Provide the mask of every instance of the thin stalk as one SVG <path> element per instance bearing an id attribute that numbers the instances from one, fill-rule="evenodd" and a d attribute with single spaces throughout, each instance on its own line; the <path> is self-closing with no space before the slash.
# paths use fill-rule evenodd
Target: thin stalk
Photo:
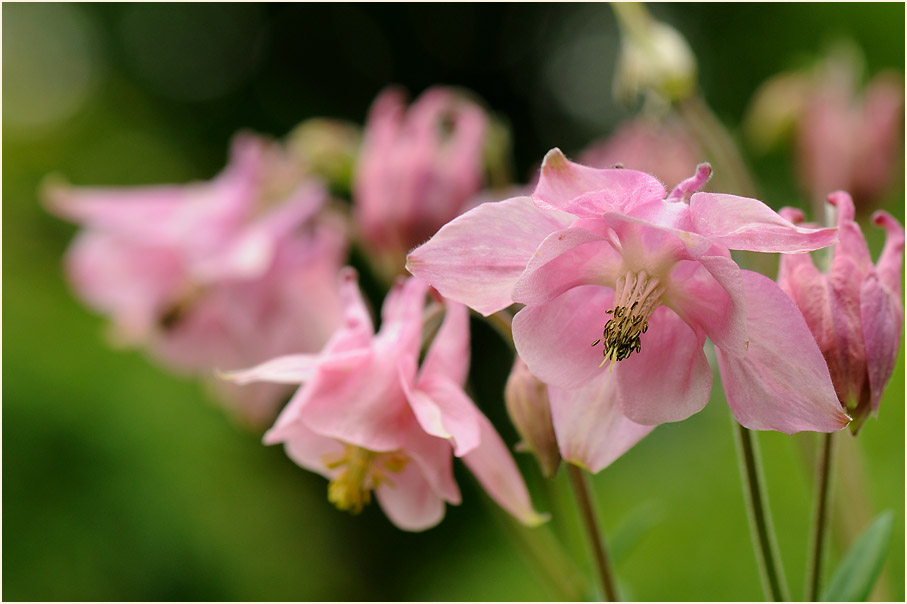
<path id="1" fill-rule="evenodd" d="M 828 523 L 828 514 L 830 491 L 833 439 L 833 433 L 823 434 L 821 449 L 817 462 L 816 471 L 815 500 L 814 520 L 809 562 L 807 569 L 806 590 L 806 601 L 817 601 L 820 587 L 826 528 Z"/>
<path id="2" fill-rule="evenodd" d="M 596 572 L 606 601 L 617 602 L 619 598 L 616 589 L 616 583 L 611 569 L 603 535 L 598 525 L 593 498 L 587 477 L 580 468 L 572 464 L 566 464 L 570 480 L 588 538 L 593 551 Z"/>
<path id="3" fill-rule="evenodd" d="M 735 432 L 743 482 L 754 545 L 763 585 L 766 595 L 772 601 L 786 601 L 788 597 L 776 541 L 774 535 L 758 455 L 757 445 L 752 432 L 736 422 L 737 429 Z"/>

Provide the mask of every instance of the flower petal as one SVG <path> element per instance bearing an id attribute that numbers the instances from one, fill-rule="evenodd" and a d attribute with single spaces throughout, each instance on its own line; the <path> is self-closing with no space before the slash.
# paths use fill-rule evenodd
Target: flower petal
<path id="1" fill-rule="evenodd" d="M 424 379 L 420 379 L 417 389 L 410 389 L 404 384 L 407 399 L 419 423 L 427 433 L 437 437 L 450 439 L 455 447 L 455 455 L 460 457 L 477 447 L 480 440 L 478 411 L 460 386 L 441 375 L 431 374 Z"/>
<path id="2" fill-rule="evenodd" d="M 673 270 L 662 302 L 693 327 L 701 329 L 715 344 L 730 354 L 743 357 L 746 353 L 747 339 L 745 308 L 745 300 L 739 266 L 731 259 L 721 256 L 702 256 L 696 261 L 680 261 Z"/>
<path id="3" fill-rule="evenodd" d="M 667 198 L 667 202 L 689 202 L 691 196 L 705 185 L 711 175 L 711 166 L 707 163 L 702 163 L 697 166 L 696 172 L 692 177 L 688 178 L 677 185 L 672 191 Z"/>
<path id="4" fill-rule="evenodd" d="M 622 257 L 605 237 L 580 228 L 570 228 L 550 234 L 541 244 L 513 288 L 513 301 L 525 304 L 540 304 L 548 301 L 575 286 L 588 284 L 613 285 L 617 280 L 622 263 Z"/>
<path id="5" fill-rule="evenodd" d="M 464 305 L 448 300 L 446 304 L 446 310 L 444 320 L 427 353 L 421 367 L 420 380 L 432 376 L 444 376 L 455 384 L 460 385 L 464 384 L 469 370 L 470 358 L 470 336 L 468 311 Z"/>
<path id="6" fill-rule="evenodd" d="M 535 526 L 546 521 L 547 517 L 539 514 L 533 509 L 527 488 L 517 466 L 506 445 L 497 433 L 489 420 L 479 412 L 479 421 L 481 444 L 461 458 L 491 497 L 504 509 L 526 525 Z"/>
<path id="7" fill-rule="evenodd" d="M 345 451 L 344 445 L 339 441 L 316 434 L 301 424 L 296 424 L 292 435 L 283 440 L 286 453 L 295 463 L 301 467 L 331 479 L 341 472 L 341 468 L 328 468 L 325 462 L 326 459 L 341 458 Z"/>
<path id="8" fill-rule="evenodd" d="M 569 161 L 558 148 L 549 151 L 544 158 L 539 181 L 532 196 L 533 200 L 544 209 L 555 208 L 580 217 L 596 217 L 605 212 L 613 210 L 628 212 L 638 205 L 665 198 L 666 191 L 657 179 L 643 172 L 624 169 L 596 169 Z"/>
<path id="9" fill-rule="evenodd" d="M 811 251 L 825 247 L 835 242 L 836 229 L 814 229 L 797 226 L 785 219 L 759 200 L 726 194 L 696 193 L 691 197 L 690 206 L 694 231 L 731 249 L 767 252 L 793 253 Z"/>
<path id="10" fill-rule="evenodd" d="M 526 363 L 531 373 L 550 386 L 566 389 L 579 387 L 601 374 L 602 350 L 590 346 L 600 334 L 609 317 L 605 312 L 611 305 L 614 291 L 600 286 L 587 285 L 573 288 L 547 303 L 525 307 L 516 314 L 513 321 L 514 342 L 519 355 Z"/>
<path id="11" fill-rule="evenodd" d="M 627 418 L 639 424 L 652 425 L 683 420 L 703 409 L 709 399 L 713 374 L 703 352 L 704 336 L 698 334 L 667 307 L 657 308 L 649 320 L 649 329 L 641 338 L 641 351 L 617 363 L 613 370 L 620 409 Z"/>
<path id="12" fill-rule="evenodd" d="M 866 363 L 869 381 L 872 411 L 877 413 L 883 391 L 894 370 L 900 344 L 903 322 L 903 309 L 898 295 L 887 290 L 875 276 L 870 276 L 863 284 L 861 290 L 861 313 L 863 338 L 865 343 Z"/>
<path id="13" fill-rule="evenodd" d="M 548 387 L 553 423 L 561 455 L 564 460 L 596 473 L 608 466 L 650 432 L 655 427 L 633 423 L 622 414 L 617 400 L 614 376 L 603 370 L 597 377 L 579 389 L 567 390 Z"/>
<path id="14" fill-rule="evenodd" d="M 872 216 L 872 222 L 876 225 L 882 226 L 886 231 L 886 241 L 882 252 L 876 266 L 876 270 L 880 282 L 893 294 L 899 296 L 901 287 L 901 278 L 905 239 L 904 229 L 891 214 L 884 211 L 877 211 Z"/>
<path id="15" fill-rule="evenodd" d="M 445 503 L 422 474 L 417 464 L 408 463 L 401 472 L 390 475 L 391 483 L 383 482 L 375 491 L 376 499 L 387 516 L 398 528 L 408 531 L 422 531 L 437 525 L 443 519 L 445 512 Z"/>
<path id="16" fill-rule="evenodd" d="M 796 305 L 768 278 L 750 271 L 743 271 L 743 281 L 748 300 L 747 315 L 750 342 L 747 357 L 736 358 L 717 350 L 717 357 L 727 400 L 737 421 L 749 429 L 778 431 L 792 433 L 800 431 L 833 432 L 845 426 L 849 420 L 838 401 L 825 360 Z"/>
<path id="17" fill-rule="evenodd" d="M 465 304 L 487 316 L 510 305 L 512 289 L 539 245 L 550 233 L 563 229 L 573 221 L 572 216 L 558 212 L 540 210 L 525 196 L 494 203 L 486 203 L 460 216 L 443 227 L 426 243 L 412 251 L 407 258 L 407 271 L 427 281 L 444 296 Z"/>
<path id="18" fill-rule="evenodd" d="M 249 369 L 224 372 L 217 372 L 220 378 L 242 385 L 260 381 L 287 384 L 302 384 L 311 379 L 318 365 L 319 355 L 309 354 L 299 354 L 277 357 Z"/>

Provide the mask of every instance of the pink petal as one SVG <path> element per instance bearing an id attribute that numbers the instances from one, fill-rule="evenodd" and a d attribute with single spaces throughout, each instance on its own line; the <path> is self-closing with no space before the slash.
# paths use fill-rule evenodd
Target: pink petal
<path id="1" fill-rule="evenodd" d="M 648 331 L 641 336 L 641 351 L 618 363 L 613 370 L 620 409 L 627 418 L 639 424 L 652 425 L 683 420 L 703 409 L 708 401 L 711 389 L 712 373 L 703 351 L 704 336 L 696 334 L 691 328 L 669 309 L 662 307 L 657 309 L 650 319 Z"/>
<path id="2" fill-rule="evenodd" d="M 512 304 L 511 291 L 540 243 L 551 233 L 565 228 L 574 218 L 566 214 L 539 210 L 529 198 L 521 197 L 494 203 L 483 204 L 442 227 L 432 239 L 410 253 L 407 259 L 407 269 L 414 275 L 427 281 L 444 296 L 465 304 L 487 316 Z"/>
<path id="3" fill-rule="evenodd" d="M 613 290 L 599 286 L 587 285 L 573 288 L 547 303 L 523 308 L 514 318 L 513 325 L 514 342 L 519 355 L 526 363 L 531 373 L 549 385 L 564 389 L 572 389 L 582 386 L 602 373 L 600 366 L 603 359 L 601 349 L 591 347 L 592 342 L 600 337 L 604 326 L 610 317 L 604 312 L 612 306 Z"/>
<path id="4" fill-rule="evenodd" d="M 842 410 L 834 389 L 825 360 L 796 305 L 768 278 L 750 271 L 743 271 L 743 280 L 748 299 L 747 314 L 750 342 L 747 357 L 740 359 L 726 355 L 718 348 L 717 356 L 726 397 L 737 421 L 750 430 L 775 430 L 787 433 L 802 431 L 833 432 L 845 426 L 849 420 Z"/>
<path id="5" fill-rule="evenodd" d="M 455 384 L 460 385 L 464 384 L 469 370 L 470 358 L 470 336 L 468 311 L 464 305 L 451 301 L 446 301 L 446 311 L 444 320 L 427 353 L 421 367 L 420 379 L 436 376 L 443 376 Z"/>
<path id="6" fill-rule="evenodd" d="M 541 244 L 513 288 L 513 301 L 525 304 L 538 304 L 546 302 L 575 286 L 589 284 L 612 285 L 617 281 L 622 264 L 622 257 L 604 237 L 581 228 L 571 228 L 552 233 Z"/>
<path id="7" fill-rule="evenodd" d="M 545 209 L 555 208 L 580 217 L 596 217 L 608 211 L 630 212 L 636 206 L 665 198 L 666 191 L 657 179 L 645 173 L 626 169 L 595 169 L 569 161 L 558 148 L 548 151 L 543 161 L 539 182 L 532 196 L 533 200 Z"/>
<path id="8" fill-rule="evenodd" d="M 828 195 L 828 203 L 837 208 L 838 241 L 834 249 L 835 258 L 846 257 L 864 274 L 871 270 L 872 262 L 866 242 L 861 229 L 854 221 L 855 209 L 851 196 L 847 193 L 842 191 L 838 191 Z"/>
<path id="9" fill-rule="evenodd" d="M 280 356 L 257 366 L 244 370 L 231 371 L 218 373 L 220 377 L 241 385 L 260 381 L 287 384 L 302 384 L 311 379 L 318 365 L 319 355 L 306 354 Z"/>
<path id="10" fill-rule="evenodd" d="M 303 468 L 317 473 L 330 479 L 341 472 L 341 468 L 327 468 L 325 461 L 342 457 L 345 451 L 344 445 L 339 441 L 319 435 L 306 428 L 301 424 L 297 424 L 292 435 L 283 440 L 286 453 L 294 462 Z"/>
<path id="11" fill-rule="evenodd" d="M 884 389 L 894 370 L 899 349 L 903 323 L 903 311 L 899 295 L 886 289 L 875 276 L 871 276 L 864 283 L 861 290 L 861 307 L 862 331 L 865 344 L 866 360 L 870 390 L 872 411 L 877 412 Z"/>
<path id="12" fill-rule="evenodd" d="M 835 229 L 814 229 L 799 227 L 784 219 L 761 201 L 727 194 L 697 193 L 691 197 L 690 206 L 694 231 L 728 248 L 761 252 L 793 253 L 810 251 L 827 246 L 835 242 Z"/>
<path id="13" fill-rule="evenodd" d="M 609 212 L 604 215 L 603 219 L 614 231 L 619 239 L 621 254 L 627 266 L 634 271 L 645 270 L 651 275 L 663 275 L 675 263 L 681 260 L 695 259 L 713 249 L 714 243 L 698 234 L 648 222 L 635 217 L 613 212 Z"/>
<path id="14" fill-rule="evenodd" d="M 443 519 L 445 512 L 445 504 L 422 474 L 416 464 L 408 463 L 402 471 L 388 476 L 393 484 L 383 483 L 375 490 L 376 499 L 387 516 L 398 528 L 408 531 L 423 531 L 436 525 Z"/>
<path id="15" fill-rule="evenodd" d="M 387 295 L 382 308 L 382 325 L 374 343 L 378 354 L 400 354 L 409 355 L 414 358 L 418 356 L 422 326 L 422 311 L 425 304 L 425 296 L 430 286 L 423 280 L 412 277 L 407 279 L 399 278 L 397 283 Z"/>
<path id="16" fill-rule="evenodd" d="M 579 389 L 565 390 L 549 387 L 552 418 L 561 454 L 564 460 L 596 473 L 608 466 L 650 432 L 655 427 L 637 424 L 626 418 L 621 412 L 617 400 L 614 376 L 603 370 L 597 377 Z"/>
<path id="17" fill-rule="evenodd" d="M 886 242 L 876 266 L 876 271 L 880 281 L 892 294 L 899 295 L 901 287 L 901 278 L 905 239 L 904 229 L 891 215 L 884 211 L 877 211 L 872 216 L 872 220 L 875 225 L 882 226 L 886 231 Z"/>
<path id="18" fill-rule="evenodd" d="M 532 526 L 545 522 L 547 518 L 539 514 L 533 509 L 527 488 L 517 466 L 504 442 L 484 415 L 479 414 L 481 444 L 461 458 L 491 497 L 503 508 L 523 523 Z"/>
<path id="19" fill-rule="evenodd" d="M 721 256 L 702 256 L 696 261 L 680 261 L 671 272 L 668 288 L 662 302 L 689 324 L 704 331 L 713 342 L 730 354 L 737 356 L 745 356 L 747 337 L 745 311 L 745 300 L 739 266 L 731 259 Z"/>
<path id="20" fill-rule="evenodd" d="M 479 412 L 460 386 L 441 375 L 431 374 L 424 379 L 420 378 L 417 389 L 412 389 L 404 385 L 408 402 L 423 430 L 430 435 L 451 440 L 455 448 L 454 454 L 459 457 L 478 447 L 480 438 L 479 425 Z"/>
<path id="21" fill-rule="evenodd" d="M 697 166 L 696 173 L 691 177 L 679 183 L 669 195 L 667 199 L 668 202 L 689 202 L 691 196 L 705 185 L 711 174 L 711 166 L 707 163 L 702 163 Z"/>
<path id="22" fill-rule="evenodd" d="M 405 442 L 404 449 L 412 462 L 416 464 L 437 495 L 447 502 L 457 505 L 461 502 L 461 495 L 453 475 L 453 457 L 450 443 L 445 439 L 437 438 L 425 433 L 413 416 L 409 416 L 404 422 Z"/>

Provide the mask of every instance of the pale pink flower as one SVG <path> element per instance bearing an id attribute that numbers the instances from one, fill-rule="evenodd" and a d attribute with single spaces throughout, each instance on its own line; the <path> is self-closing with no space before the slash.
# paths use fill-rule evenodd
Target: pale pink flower
<path id="1" fill-rule="evenodd" d="M 808 255 L 782 255 L 778 280 L 780 285 L 796 302 L 825 357 L 840 404 L 853 418 L 850 429 L 856 434 L 870 412 L 876 415 L 884 388 L 891 376 L 897 357 L 903 322 L 903 308 L 900 295 L 904 229 L 888 212 L 876 211 L 871 220 L 886 230 L 886 243 L 877 264 L 873 265 L 862 231 L 854 219 L 855 209 L 850 195 L 842 191 L 829 195 L 828 200 L 837 210 L 839 239 L 827 274 L 820 273 Z M 794 222 L 803 221 L 802 211 L 786 208 L 780 212 Z"/>
<path id="2" fill-rule="evenodd" d="M 656 176 L 662 183 L 678 183 L 696 170 L 701 152 L 694 138 L 681 123 L 669 120 L 661 121 L 645 118 L 635 118 L 624 122 L 608 137 L 594 141 L 577 156 L 580 164 L 596 168 L 610 168 L 619 164 L 625 168 L 642 171 Z"/>
<path id="3" fill-rule="evenodd" d="M 534 524 L 543 520 L 531 507 L 529 494 L 508 449 L 489 422 L 462 389 L 469 368 L 469 327 L 466 307 L 447 301 L 445 319 L 419 367 L 419 357 L 427 283 L 414 278 L 398 282 L 383 303 L 381 330 L 376 335 L 351 268 L 342 273 L 342 291 L 345 322 L 319 354 L 286 355 L 245 371 L 234 372 L 226 376 L 236 382 L 265 381 L 302 385 L 265 436 L 266 444 L 284 443 L 288 455 L 301 466 L 329 478 L 328 498 L 341 509 L 357 512 L 370 500 L 372 491 L 389 519 L 401 529 L 417 531 L 432 527 L 443 519 L 445 503 L 458 504 L 461 496 L 452 475 L 452 456 L 460 457 L 495 501 L 524 523 Z"/>
<path id="4" fill-rule="evenodd" d="M 354 208 L 360 236 L 381 271 L 390 276 L 402 273 L 405 254 L 416 245 L 428 239 L 438 228 L 464 211 L 464 206 L 483 184 L 483 149 L 489 121 L 483 109 L 454 90 L 438 87 L 427 90 L 407 109 L 403 91 L 396 88 L 387 89 L 376 99 L 369 113 L 354 182 Z"/>
<path id="5" fill-rule="evenodd" d="M 335 218 L 321 213 L 327 194 L 318 182 L 308 179 L 277 147 L 249 134 L 235 138 L 228 167 L 210 182 L 117 189 L 53 186 L 46 192 L 50 210 L 83 226 L 66 256 L 66 269 L 77 295 L 94 310 L 110 318 L 118 341 L 147 348 L 153 355 L 174 369 L 210 376 L 215 367 L 248 365 L 288 351 L 319 350 L 341 320 L 335 274 L 344 263 L 346 248 L 344 225 Z M 218 390 L 245 418 L 254 422 L 270 420 L 287 391 L 270 385 L 245 391 L 216 381 Z"/>
<path id="6" fill-rule="evenodd" d="M 681 420 L 701 410 L 709 399 L 712 374 L 702 348 L 707 336 L 715 344 L 727 399 L 738 422 L 751 429 L 835 431 L 849 421 L 838 405 L 825 362 L 796 306 L 769 278 L 737 267 L 728 250 L 798 253 L 826 246 L 834 241 L 835 229 L 808 229 L 795 226 L 760 201 L 724 194 L 695 193 L 709 176 L 709 166 L 701 165 L 696 175 L 677 186 L 669 196 L 654 176 L 626 169 L 598 170 L 570 162 L 556 149 L 547 154 L 534 196 L 485 204 L 447 224 L 432 239 L 409 255 L 408 270 L 429 282 L 443 294 L 488 315 L 515 302 L 527 305 L 514 317 L 514 340 L 518 351 L 534 375 L 551 386 L 567 390 L 588 388 L 606 372 L 614 372 L 595 394 L 603 419 L 617 404 L 623 417 L 646 426 Z M 558 402 L 552 398 L 555 423 Z"/>

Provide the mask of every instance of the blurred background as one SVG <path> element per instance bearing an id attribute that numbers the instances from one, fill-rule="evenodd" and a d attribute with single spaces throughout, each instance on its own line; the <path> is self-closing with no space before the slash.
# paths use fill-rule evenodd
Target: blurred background
<path id="1" fill-rule="evenodd" d="M 198 383 L 165 374 L 138 352 L 112 350 L 104 337 L 104 323 L 75 300 L 62 277 L 61 258 L 76 228 L 45 213 L 38 201 L 39 183 L 50 172 L 79 185 L 135 185 L 209 179 L 224 165 L 230 136 L 243 127 L 281 137 L 306 117 L 329 116 L 362 123 L 373 98 L 389 83 L 404 85 L 414 96 L 435 83 L 469 88 L 511 126 L 516 176 L 523 182 L 551 146 L 573 154 L 632 114 L 612 101 L 611 85 L 619 40 L 614 15 L 607 4 L 3 4 L 3 68 L 3 597 L 7 600 L 541 600 L 559 598 L 524 555 L 494 508 L 462 466 L 456 469 L 464 501 L 436 528 L 416 535 L 396 530 L 375 505 L 356 517 L 336 511 L 326 500 L 326 481 L 295 466 L 283 453 L 232 422 Z M 718 387 L 707 410 L 680 424 L 662 426 L 593 480 L 625 597 L 643 600 L 758 600 L 762 598 L 737 469 L 729 412 Z M 864 53 L 863 81 L 884 69 L 904 70 L 904 4 L 710 4 L 651 4 L 651 13 L 680 30 L 696 54 L 703 95 L 735 137 L 756 87 L 777 72 L 809 65 L 830 42 L 851 39 Z M 904 600 L 904 347 L 877 420 L 869 419 L 857 440 L 838 450 L 863 471 L 868 516 L 894 509 L 894 532 L 877 599 Z M 795 598 L 802 597 L 813 473 L 802 454 L 812 437 L 759 434 L 781 554 Z M 517 441 L 500 401 L 512 354 L 491 328 L 473 320 L 475 359 L 471 377 L 476 400 L 510 444 Z M 554 529 L 584 569 L 588 558 L 562 474 L 550 489 L 529 458 L 519 457 L 538 508 L 552 512 Z M 797 187 L 789 149 L 747 155 L 767 204 L 808 207 Z M 904 223 L 904 182 L 901 159 L 894 184 L 880 203 Z M 863 223 L 875 258 L 883 237 Z M 843 550 L 832 540 L 829 569 L 839 560 Z M 850 500 L 833 504 L 850 512 Z"/>

